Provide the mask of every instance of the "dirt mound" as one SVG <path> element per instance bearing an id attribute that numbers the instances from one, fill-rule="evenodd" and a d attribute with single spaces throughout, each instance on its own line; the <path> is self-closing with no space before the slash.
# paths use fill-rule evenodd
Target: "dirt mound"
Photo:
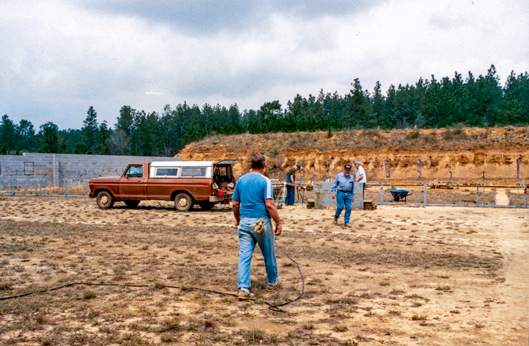
<path id="1" fill-rule="evenodd" d="M 359 130 L 335 132 L 311 132 L 262 134 L 256 135 L 247 134 L 227 136 L 214 136 L 189 145 L 177 155 L 185 160 L 216 160 L 234 158 L 244 160 L 236 166 L 237 175 L 244 174 L 247 170 L 247 158 L 254 152 L 262 152 L 267 158 L 269 177 L 282 179 L 287 169 L 297 163 L 304 163 L 306 170 L 305 180 L 321 180 L 340 172 L 344 163 L 350 163 L 357 159 L 361 161 L 371 182 L 393 181 L 404 182 L 415 182 L 422 181 L 483 182 L 489 184 L 510 184 L 518 182 L 517 175 L 518 161 L 520 169 L 520 182 L 527 182 L 529 178 L 529 127 L 507 127 L 490 129 L 472 128 L 463 128 L 431 130 Z"/>

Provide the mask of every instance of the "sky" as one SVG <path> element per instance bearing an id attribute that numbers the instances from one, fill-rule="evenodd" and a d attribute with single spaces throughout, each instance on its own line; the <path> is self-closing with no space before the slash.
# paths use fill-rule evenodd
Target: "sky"
<path id="1" fill-rule="evenodd" d="M 390 85 L 413 84 L 420 79 L 452 77 L 456 71 L 467 77 L 470 70 L 475 76 L 484 75 L 493 63 L 503 84 L 512 70 L 517 74 L 529 71 L 529 0 L 309 0 L 305 1 L 243 0 L 222 1 L 204 0 L 1 0 L 0 5 L 0 115 L 6 114 L 17 124 L 22 118 L 31 121 L 36 128 L 50 120 L 61 128 L 81 128 L 91 105 L 96 110 L 99 122 L 106 121 L 113 127 L 122 106 L 128 105 L 135 109 L 161 113 L 167 103 L 173 108 L 179 104 L 238 105 L 240 110 L 259 109 L 264 103 L 279 100 L 283 108 L 298 94 L 305 97 L 323 92 L 348 94 L 356 77 L 370 93 L 379 80 L 385 93 Z"/>

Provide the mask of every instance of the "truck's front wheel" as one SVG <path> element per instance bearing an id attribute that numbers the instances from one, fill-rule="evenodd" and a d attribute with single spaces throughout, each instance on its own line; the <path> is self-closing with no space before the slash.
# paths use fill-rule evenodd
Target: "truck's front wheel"
<path id="1" fill-rule="evenodd" d="M 185 193 L 181 193 L 177 195 L 176 196 L 174 200 L 175 206 L 175 208 L 179 211 L 189 211 L 193 206 L 193 201 L 192 197 Z"/>
<path id="2" fill-rule="evenodd" d="M 107 191 L 102 191 L 97 194 L 97 195 L 96 199 L 98 207 L 102 209 L 111 209 L 115 201 L 113 196 Z"/>

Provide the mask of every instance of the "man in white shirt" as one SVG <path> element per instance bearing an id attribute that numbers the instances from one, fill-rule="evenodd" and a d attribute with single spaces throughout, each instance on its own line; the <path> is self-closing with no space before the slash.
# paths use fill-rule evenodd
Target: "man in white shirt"
<path id="1" fill-rule="evenodd" d="M 366 179 L 366 175 L 364 170 L 362 166 L 361 168 L 361 163 L 359 160 L 355 160 L 354 164 L 356 169 L 355 178 L 355 183 L 362 183 L 363 189 L 363 197 L 364 195 L 365 185 L 367 181 Z"/>

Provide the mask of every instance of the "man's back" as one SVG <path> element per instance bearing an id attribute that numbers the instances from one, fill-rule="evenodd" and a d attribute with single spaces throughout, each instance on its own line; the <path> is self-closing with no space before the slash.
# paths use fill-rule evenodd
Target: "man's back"
<path id="1" fill-rule="evenodd" d="M 358 182 L 362 183 L 366 183 L 367 182 L 366 177 L 365 171 L 362 166 L 359 166 L 356 171 L 356 176 L 357 180 L 361 175 L 363 177 Z"/>
<path id="2" fill-rule="evenodd" d="M 273 199 L 273 190 L 271 180 L 258 173 L 249 173 L 238 179 L 233 196 L 233 199 L 241 203 L 240 210 L 240 217 L 270 217 L 265 204 L 265 199 Z"/>

